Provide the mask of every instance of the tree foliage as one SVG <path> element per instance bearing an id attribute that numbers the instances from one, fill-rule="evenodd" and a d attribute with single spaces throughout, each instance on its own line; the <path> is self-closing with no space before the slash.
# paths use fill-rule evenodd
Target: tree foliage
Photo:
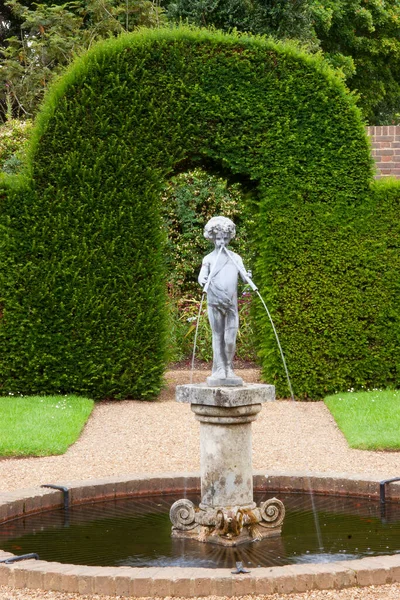
<path id="1" fill-rule="evenodd" d="M 312 52 L 321 52 L 331 65 L 342 73 L 350 89 L 358 94 L 360 107 L 370 124 L 389 124 L 399 119 L 400 110 L 400 3 L 395 0 L 162 0 L 162 8 L 156 0 L 74 0 L 64 3 L 60 0 L 47 0 L 38 4 L 29 0 L 9 0 L 0 10 L 0 40 L 2 55 L 0 77 L 3 83 L 3 91 L 0 97 L 4 109 L 6 92 L 14 99 L 16 112 L 19 116 L 34 114 L 50 80 L 65 67 L 75 55 L 89 48 L 96 40 L 113 36 L 141 25 L 156 27 L 166 23 L 165 9 L 170 21 L 177 22 L 183 20 L 202 27 L 213 27 L 227 31 L 235 30 L 271 36 L 280 40 L 294 39 Z"/>
<path id="2" fill-rule="evenodd" d="M 91 47 L 98 40 L 114 36 L 127 31 L 131 31 L 140 26 L 157 27 L 164 21 L 163 12 L 152 0 L 75 0 L 64 3 L 45 2 L 40 4 L 23 2 L 19 0 L 9 0 L 6 5 L 8 11 L 5 17 L 12 15 L 12 20 L 8 23 L 19 24 L 19 30 L 5 39 L 1 47 L 0 78 L 2 89 L 0 100 L 4 116 L 7 98 L 12 98 L 14 114 L 18 116 L 31 116 L 35 114 L 49 84 L 71 61 L 75 57 Z"/>
<path id="3" fill-rule="evenodd" d="M 235 29 L 256 34 L 272 35 L 280 39 L 298 39 L 308 43 L 316 41 L 313 29 L 312 13 L 309 0 L 248 0 L 174 0 L 167 4 L 167 12 L 170 19 L 177 21 L 181 19 L 186 20 L 198 26 L 207 27 L 212 26 L 225 31 Z"/>
<path id="4" fill-rule="evenodd" d="M 16 173 L 21 170 L 24 161 L 27 142 L 32 129 L 32 120 L 27 120 L 13 119 L 9 114 L 7 120 L 0 128 L 0 172 L 11 174 Z"/>
<path id="5" fill-rule="evenodd" d="M 342 66 L 347 77 L 346 82 L 350 89 L 359 94 L 359 103 L 365 117 L 370 124 L 390 124 L 400 118 L 400 111 L 400 3 L 396 0 L 314 0 L 313 5 L 313 12 L 315 16 L 315 30 L 325 57 L 334 65 Z"/>

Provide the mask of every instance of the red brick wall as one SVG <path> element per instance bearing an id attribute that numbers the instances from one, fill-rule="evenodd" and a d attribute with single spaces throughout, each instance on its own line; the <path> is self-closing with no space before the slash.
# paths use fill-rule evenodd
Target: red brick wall
<path id="1" fill-rule="evenodd" d="M 377 169 L 376 178 L 390 176 L 395 177 L 400 179 L 400 126 L 372 126 L 367 128 L 367 132 L 371 139 L 372 149 L 372 155 L 375 161 Z"/>

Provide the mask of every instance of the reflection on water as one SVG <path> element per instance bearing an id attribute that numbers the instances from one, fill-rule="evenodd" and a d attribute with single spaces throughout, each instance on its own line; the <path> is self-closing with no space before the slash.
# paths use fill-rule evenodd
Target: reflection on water
<path id="1" fill-rule="evenodd" d="M 316 532 L 311 500 L 309 494 L 276 494 L 286 506 L 286 515 L 281 536 L 232 548 L 200 543 L 194 540 L 170 538 L 169 508 L 178 497 L 170 496 L 117 500 L 72 507 L 68 514 L 58 510 L 15 520 L 0 526 L 0 548 L 18 554 L 37 552 L 41 559 L 68 563 L 106 566 L 168 566 L 218 568 L 233 568 L 238 560 L 246 567 L 276 566 L 285 564 L 327 562 L 400 552 L 400 505 L 387 503 L 385 518 L 381 518 L 379 503 L 371 500 L 337 497 L 313 496 L 320 529 L 320 541 Z M 258 503 L 274 495 L 272 491 L 267 495 L 257 494 L 255 499 Z M 199 498 L 191 496 L 191 500 L 198 504 Z"/>

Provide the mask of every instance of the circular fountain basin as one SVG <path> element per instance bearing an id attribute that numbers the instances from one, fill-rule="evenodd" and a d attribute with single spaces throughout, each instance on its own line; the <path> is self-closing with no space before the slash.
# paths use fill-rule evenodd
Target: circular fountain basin
<path id="1" fill-rule="evenodd" d="M 323 563 L 374 556 L 400 553 L 400 503 L 387 505 L 384 518 L 378 501 L 372 499 L 326 496 L 310 497 L 309 493 L 278 494 L 287 509 L 282 534 L 255 542 L 249 542 L 233 547 L 225 547 L 192 539 L 171 537 L 170 506 L 178 497 L 165 495 L 113 500 L 74 506 L 67 510 L 57 509 L 28 516 L 0 525 L 0 537 L 3 550 L 20 554 L 37 553 L 42 560 L 98 566 L 169 567 L 193 567 L 234 569 L 238 560 L 248 569 L 282 566 L 288 564 Z M 270 494 L 259 493 L 254 496 L 257 503 L 266 501 Z M 200 496 L 191 496 L 190 500 L 198 505 Z"/>
<path id="2" fill-rule="evenodd" d="M 306 590 L 389 583 L 400 580 L 400 485 L 393 483 L 386 489 L 386 506 L 379 504 L 380 480 L 371 478 L 280 473 L 254 475 L 254 488 L 260 500 L 274 495 L 284 500 L 289 513 L 281 537 L 235 548 L 217 548 L 191 540 L 171 540 L 168 508 L 177 497 L 199 493 L 200 477 L 195 475 L 179 476 L 137 477 L 66 483 L 71 510 L 62 510 L 64 499 L 63 492 L 44 488 L 0 494 L 0 560 L 30 552 L 38 552 L 41 560 L 26 560 L 10 564 L 0 563 L 0 584 L 72 592 L 128 596 L 164 596 L 233 595 L 301 592 Z M 236 561 L 241 561 L 250 573 L 232 574 Z M 41 550 L 39 541 L 42 536 L 47 550 Z M 71 534 L 75 539 L 75 549 L 70 548 Z M 123 537 L 128 545 L 121 549 Z M 314 495 L 311 502 L 310 489 Z"/>

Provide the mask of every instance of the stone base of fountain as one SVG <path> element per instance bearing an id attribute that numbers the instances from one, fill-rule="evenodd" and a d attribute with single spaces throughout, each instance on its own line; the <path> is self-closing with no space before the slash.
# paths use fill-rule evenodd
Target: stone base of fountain
<path id="1" fill-rule="evenodd" d="M 276 498 L 271 498 L 257 507 L 254 502 L 252 506 L 209 508 L 196 508 L 192 502 L 186 499 L 179 500 L 172 505 L 170 512 L 170 519 L 173 524 L 172 537 L 194 539 L 201 542 L 216 544 L 229 547 L 281 535 L 281 528 L 285 514 L 284 504 Z"/>
<path id="2" fill-rule="evenodd" d="M 274 497 L 257 507 L 253 500 L 251 425 L 262 408 L 262 403 L 275 400 L 275 386 L 260 384 L 245 384 L 241 386 L 212 386 L 204 384 L 177 385 L 176 396 L 177 401 L 191 403 L 191 408 L 200 424 L 201 502 L 198 508 L 188 499 L 180 499 L 172 505 L 170 513 L 173 537 L 197 539 L 198 541 L 228 546 L 234 546 L 244 543 L 280 535 L 285 512 L 282 502 Z"/>

